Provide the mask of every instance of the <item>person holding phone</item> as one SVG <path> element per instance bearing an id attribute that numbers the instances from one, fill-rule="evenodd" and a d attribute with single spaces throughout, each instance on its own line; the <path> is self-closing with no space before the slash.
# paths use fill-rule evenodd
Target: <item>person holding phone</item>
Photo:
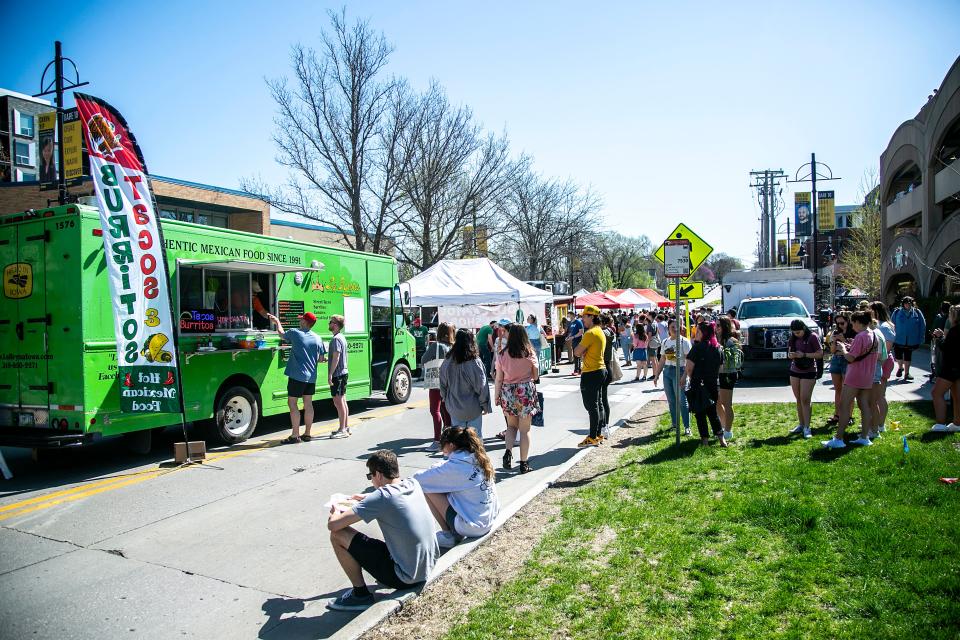
<path id="1" fill-rule="evenodd" d="M 823 350 L 818 336 L 810 330 L 804 321 L 798 318 L 792 321 L 790 327 L 792 335 L 789 340 L 787 357 L 790 362 L 789 372 L 792 390 L 795 398 L 799 424 L 790 430 L 789 434 L 801 434 L 806 439 L 812 437 L 811 426 L 811 399 L 817 376 L 816 359 L 823 357 Z"/>

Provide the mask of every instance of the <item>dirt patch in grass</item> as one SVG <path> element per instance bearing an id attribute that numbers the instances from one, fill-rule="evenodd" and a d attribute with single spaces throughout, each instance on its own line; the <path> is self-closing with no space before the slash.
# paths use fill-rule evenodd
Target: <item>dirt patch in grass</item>
<path id="1" fill-rule="evenodd" d="M 667 411 L 666 402 L 650 402 L 630 418 L 600 447 L 593 451 L 515 515 L 469 555 L 427 587 L 392 616 L 362 636 L 363 640 L 414 640 L 442 637 L 456 624 L 464 621 L 469 610 L 488 599 L 501 585 L 517 577 L 533 549 L 559 516 L 562 506 L 578 489 L 616 469 L 619 457 L 628 446 L 646 443 L 656 428 L 658 417 Z M 603 550 L 617 536 L 611 528 L 598 532 L 592 543 L 597 551 Z"/>

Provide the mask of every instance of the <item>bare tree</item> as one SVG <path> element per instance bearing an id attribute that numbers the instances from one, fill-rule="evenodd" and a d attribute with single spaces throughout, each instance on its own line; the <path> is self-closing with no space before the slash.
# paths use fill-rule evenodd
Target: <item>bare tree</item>
<path id="1" fill-rule="evenodd" d="M 397 202 L 397 173 L 401 173 L 405 162 L 397 152 L 396 140 L 409 121 L 403 102 L 407 93 L 399 81 L 381 78 L 392 50 L 382 34 L 374 32 L 368 22 L 360 21 L 347 25 L 345 11 L 339 14 L 330 12 L 331 31 L 322 33 L 320 52 L 297 44 L 292 51 L 293 79 L 267 80 L 278 109 L 274 141 L 278 149 L 277 161 L 292 170 L 286 186 L 272 191 L 254 181 L 246 181 L 243 188 L 264 196 L 279 209 L 327 224 L 337 229 L 351 248 L 383 253 L 389 243 L 393 217 L 388 215 Z"/>
<path id="2" fill-rule="evenodd" d="M 472 222 L 489 227 L 517 167 L 509 158 L 509 145 L 506 136 L 483 135 L 480 125 L 474 123 L 469 107 L 452 105 L 440 86 L 434 83 L 419 100 L 415 115 L 404 139 L 404 148 L 409 157 L 409 167 L 402 177 L 402 189 L 409 205 L 408 211 L 396 221 L 403 238 L 397 248 L 398 261 L 419 269 L 426 269 L 440 260 L 463 254 L 463 228 Z"/>
<path id="3" fill-rule="evenodd" d="M 860 192 L 862 203 L 854 213 L 856 224 L 844 245 L 840 255 L 840 281 L 849 289 L 858 288 L 873 299 L 879 299 L 881 292 L 881 268 L 882 264 L 881 247 L 882 226 L 877 172 L 873 168 L 864 172 L 860 185 Z"/>

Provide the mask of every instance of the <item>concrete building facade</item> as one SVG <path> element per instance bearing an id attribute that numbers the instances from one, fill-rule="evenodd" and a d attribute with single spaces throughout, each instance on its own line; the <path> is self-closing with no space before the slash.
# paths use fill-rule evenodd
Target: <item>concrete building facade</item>
<path id="1" fill-rule="evenodd" d="M 943 272 L 951 265 L 960 267 L 960 57 L 957 58 L 942 82 L 916 116 L 898 126 L 880 159 L 880 183 L 882 234 L 882 290 L 888 303 L 895 303 L 904 295 L 941 300 L 960 295 L 960 284 Z"/>

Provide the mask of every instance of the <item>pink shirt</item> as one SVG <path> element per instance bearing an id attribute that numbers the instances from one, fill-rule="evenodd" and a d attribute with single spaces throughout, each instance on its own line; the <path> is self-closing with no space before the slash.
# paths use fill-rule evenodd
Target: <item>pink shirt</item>
<path id="1" fill-rule="evenodd" d="M 872 388 L 879 349 L 875 349 L 869 355 L 857 362 L 849 362 L 843 382 L 844 386 L 860 389 L 868 389 Z M 849 350 L 849 355 L 857 356 L 873 350 L 875 337 L 872 331 L 866 330 L 857 334 Z"/>
<path id="2" fill-rule="evenodd" d="M 538 362 L 534 356 L 530 356 L 525 358 L 512 358 L 506 350 L 505 350 L 497 356 L 497 370 L 502 372 L 503 376 L 503 383 L 508 384 L 512 384 L 531 381 L 533 378 L 533 371 L 539 368 Z"/>
<path id="3" fill-rule="evenodd" d="M 640 340 L 635 333 L 633 337 L 633 349 L 643 348 L 647 348 L 649 340 L 645 338 L 646 339 Z"/>

